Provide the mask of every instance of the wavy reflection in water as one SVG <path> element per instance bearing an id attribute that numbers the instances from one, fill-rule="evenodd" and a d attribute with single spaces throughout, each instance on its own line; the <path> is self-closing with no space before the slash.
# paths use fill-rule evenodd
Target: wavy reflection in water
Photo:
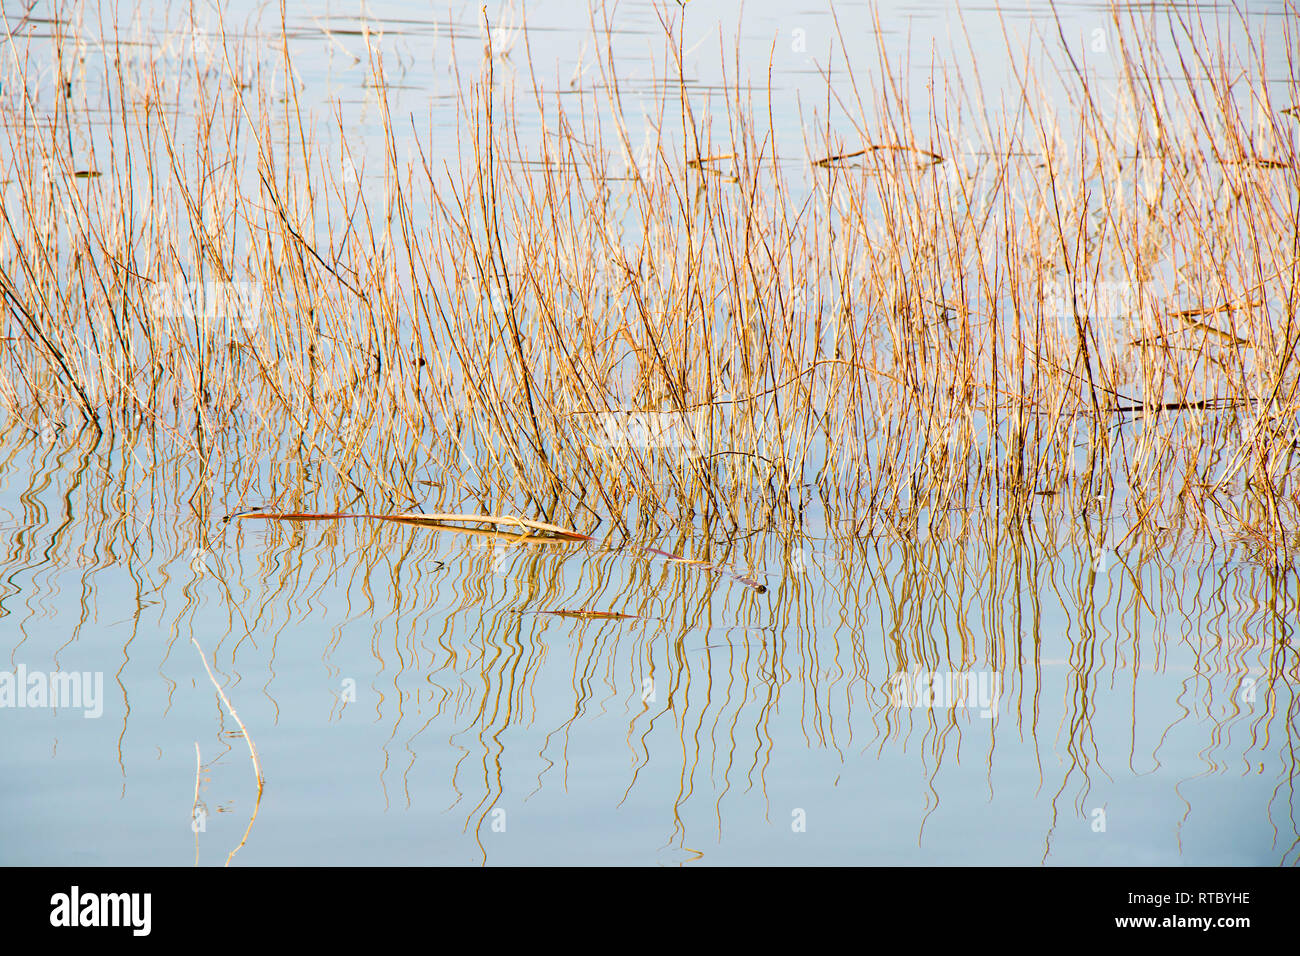
<path id="1" fill-rule="evenodd" d="M 52 859 L 75 856 L 39 803 L 129 822 L 133 843 L 103 850 L 113 858 L 179 862 L 210 841 L 242 862 L 814 861 L 1297 862 L 1295 571 L 1252 561 L 1244 548 L 1137 536 L 1099 562 L 1086 522 L 1015 527 L 958 516 L 932 530 L 902 527 L 893 536 L 789 539 L 757 535 L 716 542 L 674 532 L 639 544 L 758 575 L 767 590 L 630 547 L 358 520 L 252 525 L 218 517 L 248 500 L 246 489 L 191 461 L 147 461 L 147 446 L 62 452 L 12 432 L 0 445 L 0 617 L 10 672 L 102 671 L 112 678 L 102 721 L 9 708 L 5 774 L 23 781 L 21 807 L 4 796 L 3 852 L 17 861 L 39 839 Z M 256 800 L 236 736 L 254 736 L 267 790 Z M 237 703 L 244 729 L 214 700 L 213 685 Z M 189 825 L 196 807 L 212 808 L 202 829 Z M 208 660 L 174 651 L 199 642 Z"/>

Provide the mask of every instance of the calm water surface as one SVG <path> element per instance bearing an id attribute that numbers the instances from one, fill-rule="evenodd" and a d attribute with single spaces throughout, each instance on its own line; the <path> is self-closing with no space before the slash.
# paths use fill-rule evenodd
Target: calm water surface
<path id="1" fill-rule="evenodd" d="M 1156 549 L 1121 548 L 1095 561 L 1080 521 L 1045 522 L 1014 535 L 959 518 L 935 531 L 839 542 L 755 536 L 706 551 L 713 563 L 751 570 L 767 590 L 648 553 L 575 544 L 538 544 L 360 520 L 322 523 L 206 522 L 168 506 L 187 468 L 127 462 L 9 430 L 0 449 L 4 662 L 11 674 L 102 673 L 101 716 L 86 707 L 1 708 L 0 853 L 11 863 L 234 863 L 1197 863 L 1254 864 L 1296 861 L 1294 576 L 1255 562 L 1245 546 L 1217 550 L 1171 539 Z M 266 782 L 260 801 L 248 746 L 213 686 L 217 681 L 255 743 Z M 664 536 L 655 545 L 677 553 L 704 554 L 699 538 Z M 226 488 L 201 488 L 219 515 Z M 629 616 L 593 618 L 547 612 L 595 610 Z"/>
<path id="2" fill-rule="evenodd" d="M 272 497 L 269 471 L 252 487 L 200 480 L 188 464 L 66 433 L 48 442 L 14 421 L 0 429 L 0 676 L 82 673 L 103 681 L 96 707 L 0 707 L 0 864 L 511 864 L 516 863 L 1279 864 L 1300 860 L 1296 811 L 1296 575 L 1257 559 L 1247 544 L 1212 546 L 1175 533 L 1094 554 L 1098 520 L 1059 514 L 1011 533 L 993 516 L 869 539 L 756 535 L 726 541 L 673 532 L 646 544 L 753 574 L 764 592 L 703 567 L 595 544 L 541 544 L 360 520 L 276 525 L 221 516 Z M 340 109 L 343 136 L 381 154 L 376 99 L 364 61 L 383 55 L 392 111 L 435 131 L 426 145 L 449 156 L 457 54 L 472 73 L 481 45 L 477 6 L 315 3 L 290 5 L 285 26 L 309 107 L 325 117 Z M 745 9 L 690 3 L 686 44 L 695 94 L 722 111 L 719 42 L 765 91 L 770 57 L 774 114 L 797 154 L 801 124 L 815 121 L 826 70 L 843 68 L 834 19 L 822 4 L 749 3 Z M 1045 58 L 1058 28 L 1042 6 L 965 9 L 965 33 L 943 4 L 835 5 L 846 46 L 869 72 L 880 41 L 917 92 L 935 81 L 933 63 L 1004 45 L 1004 27 Z M 534 67 L 554 87 L 595 83 L 590 29 L 571 3 L 527 4 Z M 629 110 L 663 78 L 662 31 L 652 4 L 623 3 L 611 20 Z M 195 12 L 207 30 L 222 22 L 263 54 L 279 37 L 277 10 L 237 4 Z M 1084 50 L 1107 21 L 1101 8 L 1074 5 L 1062 21 Z M 994 92 L 1005 75 L 1005 56 L 980 56 L 984 82 Z M 254 743 L 266 785 L 260 794 L 241 722 Z M 498 30 L 520 16 L 518 8 L 491 6 Z M 140 21 L 178 26 L 179 15 L 143 10 Z M 1283 5 L 1250 4 L 1248 17 L 1276 17 Z M 39 4 L 21 29 L 45 37 Z M 501 67 L 527 77 L 523 51 Z M 4 3 L 16 27 L 26 8 Z M 1117 513 L 1112 541 L 1128 530 Z"/>

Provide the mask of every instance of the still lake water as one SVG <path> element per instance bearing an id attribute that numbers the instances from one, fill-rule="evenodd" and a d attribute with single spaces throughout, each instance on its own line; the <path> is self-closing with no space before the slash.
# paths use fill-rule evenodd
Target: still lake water
<path id="1" fill-rule="evenodd" d="M 1294 581 L 1234 549 L 1181 545 L 1092 559 L 1089 544 L 1068 521 L 1015 538 L 979 527 L 837 545 L 755 538 L 716 558 L 756 571 L 768 590 L 642 553 L 574 544 L 538 546 L 365 521 L 286 524 L 200 522 L 165 508 L 177 472 L 152 488 L 149 468 L 115 468 L 110 458 L 9 431 L 0 447 L 0 520 L 4 543 L 0 597 L 9 670 L 103 674 L 97 719 L 76 708 L 6 707 L 0 757 L 0 849 L 5 863 L 170 864 L 239 864 L 438 863 L 1273 863 L 1296 860 Z M 209 680 L 199 647 L 255 743 L 267 784 L 259 802 L 249 751 Z M 595 609 L 634 617 L 593 619 L 544 613 Z"/>
<path id="2" fill-rule="evenodd" d="M 753 573 L 767 589 L 632 550 L 573 544 L 541 546 L 360 520 L 275 526 L 219 519 L 252 503 L 231 483 L 211 489 L 213 521 L 195 518 L 193 473 L 65 433 L 47 442 L 16 421 L 0 429 L 0 676 L 80 672 L 103 680 L 94 718 L 78 707 L 0 707 L 0 864 L 303 864 L 1279 864 L 1300 860 L 1296 811 L 1296 575 L 1257 560 L 1247 545 L 1211 545 L 1185 536 L 1093 554 L 1096 520 L 1057 515 L 1012 536 L 993 519 L 955 519 L 942 531 L 847 541 L 759 536 L 715 547 L 710 560 Z M 326 117 L 338 103 L 349 143 L 364 142 L 378 130 L 374 90 L 366 86 L 364 31 L 384 54 L 392 112 L 442 123 L 449 114 L 454 50 L 472 66 L 481 44 L 475 3 L 435 11 L 421 4 L 294 4 L 285 22 L 306 98 Z M 775 117 L 794 136 L 814 111 L 836 25 L 822 5 L 748 4 L 742 19 L 731 6 L 691 2 L 687 40 L 698 95 L 707 100 L 721 41 L 764 83 L 771 54 Z M 944 3 L 878 5 L 880 40 L 923 91 L 938 49 L 970 51 Z M 571 2 L 527 4 L 537 71 L 589 82 L 590 30 Z M 622 81 L 652 89 L 661 64 L 660 24 L 652 4 L 619 4 L 613 32 Z M 963 10 L 973 49 L 1002 48 L 1004 28 L 1032 45 L 1057 32 L 1044 5 Z M 860 67 L 876 62 L 872 7 L 837 3 L 840 30 Z M 278 13 L 231 4 L 223 17 L 256 47 L 278 38 Z M 1108 23 L 1100 6 L 1063 12 L 1063 28 L 1083 44 Z M 255 744 L 266 785 L 260 797 L 246 740 L 213 686 L 214 677 Z M 985 86 L 997 90 L 1005 57 L 980 57 Z M 697 554 L 699 542 L 661 538 L 656 548 Z M 1202 15 L 1234 26 L 1230 8 L 1201 4 Z M 1246 13 L 1267 22 L 1283 5 L 1257 5 Z M 546 612 L 595 610 L 629 616 L 594 618 Z M 497 28 L 517 14 L 493 5 Z M 430 143 L 454 156 L 454 136 Z"/>

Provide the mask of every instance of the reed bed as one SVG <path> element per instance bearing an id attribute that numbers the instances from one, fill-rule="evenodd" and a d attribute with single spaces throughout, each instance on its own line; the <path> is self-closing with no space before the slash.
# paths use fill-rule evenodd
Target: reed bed
<path id="1" fill-rule="evenodd" d="M 1061 34 L 1063 54 L 1044 76 L 1008 45 L 1018 89 L 985 103 L 977 72 L 934 83 L 926 103 L 908 98 L 882 45 L 878 73 L 827 79 L 826 102 L 848 125 L 825 122 L 799 142 L 778 141 L 770 97 L 732 69 L 722 108 L 705 109 L 686 72 L 681 6 L 666 5 L 652 124 L 658 135 L 643 142 L 627 120 L 607 9 L 593 9 L 598 78 L 563 95 L 536 73 L 527 25 L 510 28 L 512 81 L 502 79 L 502 31 L 484 19 L 479 62 L 458 61 L 457 129 L 421 129 L 419 119 L 390 114 L 383 58 L 371 47 L 368 67 L 381 118 L 384 163 L 358 180 L 359 143 L 302 107 L 286 40 L 273 70 L 223 33 L 169 66 L 149 57 L 157 43 L 82 32 L 56 17 L 52 62 L 6 24 L 0 233 L 0 404 L 39 441 L 110 445 L 140 462 L 192 461 L 188 502 L 199 515 L 262 506 L 288 512 L 515 514 L 586 534 L 684 526 L 716 536 L 759 531 L 859 535 L 945 524 L 953 513 L 992 512 L 1013 523 L 1044 515 L 1122 515 L 1120 536 L 1174 527 L 1245 536 L 1284 559 L 1295 545 L 1300 267 L 1297 61 L 1268 62 L 1245 21 L 1227 50 L 1214 29 L 1181 12 L 1143 19 L 1113 9 L 1116 74 L 1102 82 Z M 456 162 L 440 162 L 427 147 L 434 136 L 457 136 Z M 1290 6 L 1283 50 L 1299 50 Z"/>

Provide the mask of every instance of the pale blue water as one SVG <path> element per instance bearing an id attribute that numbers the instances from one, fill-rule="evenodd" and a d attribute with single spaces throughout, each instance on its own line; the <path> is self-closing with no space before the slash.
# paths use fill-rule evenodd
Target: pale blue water
<path id="1" fill-rule="evenodd" d="M 191 864 L 197 741 L 202 762 L 200 864 L 223 864 L 258 811 L 236 863 L 431 863 L 1173 863 L 1258 864 L 1294 860 L 1295 661 L 1287 640 L 1295 605 L 1294 574 L 1280 580 L 1235 552 L 1130 554 L 1090 580 L 1082 541 L 1025 542 L 1018 571 L 1005 536 L 993 561 L 982 543 L 876 541 L 836 548 L 816 541 L 786 578 L 778 541 L 755 542 L 734 564 L 753 566 L 769 588 L 763 595 L 734 581 L 655 558 L 583 548 L 476 548 L 461 535 L 359 522 L 282 527 L 213 522 L 208 551 L 191 556 L 194 520 L 157 513 L 152 545 L 132 519 L 104 518 L 104 470 L 9 432 L 0 469 L 4 546 L 3 632 L 8 670 L 103 672 L 103 716 L 90 720 L 74 709 L 0 708 L 0 852 L 5 863 Z M 897 707 L 888 678 L 921 662 L 927 671 L 998 674 L 1001 692 L 987 719 L 975 708 Z M 255 742 L 267 784 L 259 806 L 250 754 L 209 680 L 191 638 L 196 638 Z M 638 620 L 584 620 L 532 613 L 545 607 L 639 613 Z"/>
<path id="2" fill-rule="evenodd" d="M 0 673 L 78 671 L 103 678 L 103 715 L 89 720 L 77 708 L 0 707 L 0 864 L 193 864 L 305 864 L 554 863 L 1269 864 L 1296 862 L 1296 574 L 1251 561 L 1245 545 L 1215 548 L 1186 541 L 1112 555 L 1095 576 L 1082 522 L 1035 523 L 1019 541 L 992 525 L 967 537 L 802 542 L 798 560 L 778 538 L 758 536 L 710 551 L 710 561 L 754 573 L 768 590 L 625 549 L 476 546 L 463 535 L 357 521 L 291 527 L 219 520 L 245 502 L 231 484 L 210 488 L 213 518 L 201 521 L 187 506 L 197 481 L 186 466 L 122 471 L 122 459 L 64 432 L 50 444 L 11 421 L 0 439 Z M 421 143 L 436 157 L 455 156 L 452 49 L 473 74 L 481 44 L 476 3 L 444 8 L 325 3 L 291 6 L 286 27 L 309 114 L 327 119 L 339 103 L 346 141 L 381 156 L 375 91 L 366 85 L 364 22 L 390 79 L 390 111 L 435 133 Z M 802 158 L 802 125 L 824 121 L 824 68 L 843 68 L 828 8 L 754 2 L 739 21 L 732 6 L 688 4 L 688 74 L 701 105 L 723 116 L 717 49 L 735 50 L 756 96 L 766 96 L 768 54 L 782 154 Z M 984 6 L 964 9 L 971 47 L 942 4 L 881 4 L 879 41 L 920 97 L 936 62 L 975 54 L 990 97 L 1008 81 L 999 16 Z M 527 4 L 534 67 L 559 90 L 595 54 L 574 4 Z M 653 6 L 621 3 L 612 25 L 629 115 L 665 64 Z M 986 718 L 977 707 L 904 708 L 890 696 L 890 676 L 917 669 L 997 678 L 1001 691 Z M 840 30 L 864 84 L 877 61 L 871 7 L 837 3 Z M 278 12 L 234 4 L 224 14 L 271 70 Z M 1044 58 L 1057 29 L 1040 5 L 1004 10 L 1005 25 Z M 1063 10 L 1063 28 L 1087 50 L 1108 21 L 1100 7 Z M 205 671 L 195 639 L 255 743 L 266 786 L 259 800 L 248 748 Z M 535 613 L 547 609 L 619 611 L 636 620 L 586 620 Z M 701 539 L 664 536 L 655 547 L 698 556 Z M 497 67 L 525 87 L 527 61 L 521 51 Z M 1281 4 L 1247 6 L 1250 18 L 1281 17 Z M 1204 5 L 1204 15 L 1233 27 L 1230 7 Z M 196 743 L 202 828 L 195 833 Z M 509 25 L 512 14 L 493 4 L 493 23 Z"/>

